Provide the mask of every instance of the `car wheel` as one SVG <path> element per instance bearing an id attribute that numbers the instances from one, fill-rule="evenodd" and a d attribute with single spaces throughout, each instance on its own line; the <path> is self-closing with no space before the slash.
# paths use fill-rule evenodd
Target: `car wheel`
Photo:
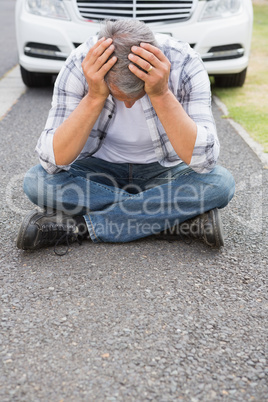
<path id="1" fill-rule="evenodd" d="M 21 66 L 20 65 L 21 76 L 23 81 L 25 85 L 32 88 L 33 87 L 47 87 L 52 85 L 52 79 L 53 75 L 50 74 L 40 73 L 31 72 L 25 69 Z"/>
<path id="2" fill-rule="evenodd" d="M 242 87 L 245 81 L 247 72 L 247 68 L 241 72 L 236 74 L 220 75 L 215 75 L 215 86 L 218 87 L 224 88 L 231 87 Z"/>

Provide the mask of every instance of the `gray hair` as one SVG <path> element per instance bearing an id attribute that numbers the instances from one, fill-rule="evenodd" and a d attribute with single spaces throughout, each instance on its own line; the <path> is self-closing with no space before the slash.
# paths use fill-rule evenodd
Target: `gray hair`
<path id="1" fill-rule="evenodd" d="M 110 89 L 110 84 L 115 85 L 119 90 L 130 97 L 138 96 L 144 90 L 144 81 L 135 76 L 129 69 L 128 66 L 130 62 L 128 56 L 131 51 L 131 47 L 135 45 L 139 46 L 142 41 L 157 46 L 157 43 L 153 33 L 146 24 L 138 20 L 132 19 L 122 20 L 112 21 L 108 20 L 104 21 L 104 25 L 100 31 L 98 37 L 112 38 L 115 49 L 113 55 L 117 56 L 117 61 L 105 77 L 105 81 Z"/>

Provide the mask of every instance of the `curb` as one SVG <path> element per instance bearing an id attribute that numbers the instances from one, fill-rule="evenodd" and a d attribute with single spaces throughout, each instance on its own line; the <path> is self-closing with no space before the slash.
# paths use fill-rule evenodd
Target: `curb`
<path id="1" fill-rule="evenodd" d="M 21 77 L 20 68 L 18 64 L 13 67 L 3 75 L 0 79 L 0 122 L 4 118 L 11 109 L 13 105 L 17 102 L 21 95 L 25 93 L 27 89 L 23 83 Z"/>
<path id="2" fill-rule="evenodd" d="M 228 117 L 229 113 L 229 112 L 226 106 L 217 96 L 213 95 L 213 100 L 218 107 L 223 113 L 227 118 L 227 119 L 231 125 L 252 150 L 256 155 L 258 157 L 262 164 L 264 169 L 268 169 L 268 154 L 263 152 L 263 148 L 261 144 L 257 143 L 248 133 L 243 127 L 232 119 Z"/>

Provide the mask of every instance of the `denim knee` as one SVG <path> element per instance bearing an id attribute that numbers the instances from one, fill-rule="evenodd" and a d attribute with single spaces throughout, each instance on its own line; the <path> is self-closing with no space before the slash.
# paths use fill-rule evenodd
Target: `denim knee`
<path id="1" fill-rule="evenodd" d="M 38 179 L 40 176 L 40 170 L 42 169 L 41 165 L 37 165 L 33 167 L 32 167 L 26 174 L 24 178 L 23 187 L 23 189 L 25 193 L 30 200 L 32 202 L 37 205 L 38 203 Z"/>
<path id="2" fill-rule="evenodd" d="M 225 168 L 221 166 L 216 166 L 216 167 L 213 171 L 213 172 L 216 176 L 218 190 L 220 193 L 221 197 L 221 205 L 219 205 L 219 209 L 224 207 L 230 202 L 234 195 L 235 191 L 235 182 L 233 177 L 231 173 Z"/>

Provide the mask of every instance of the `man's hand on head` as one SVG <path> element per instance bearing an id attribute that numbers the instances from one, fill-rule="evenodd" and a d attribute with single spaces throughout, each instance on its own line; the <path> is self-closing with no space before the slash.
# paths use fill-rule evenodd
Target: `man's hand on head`
<path id="1" fill-rule="evenodd" d="M 168 89 L 168 82 L 170 71 L 170 62 L 159 48 L 147 43 L 141 43 L 140 46 L 133 46 L 131 49 L 132 53 L 129 54 L 129 60 L 135 64 L 130 63 L 129 68 L 132 73 L 145 82 L 144 89 L 150 98 L 151 97 L 161 96 L 167 93 Z M 142 68 L 144 71 L 140 70 L 136 65 Z"/>
<path id="2" fill-rule="evenodd" d="M 82 63 L 82 69 L 88 84 L 88 94 L 90 98 L 95 99 L 106 100 L 109 94 L 109 89 L 104 79 L 104 78 L 107 73 L 113 66 L 117 60 L 116 56 L 110 57 L 114 51 L 114 46 L 111 38 L 106 39 L 101 37 L 97 42 L 89 51 L 86 56 Z"/>

